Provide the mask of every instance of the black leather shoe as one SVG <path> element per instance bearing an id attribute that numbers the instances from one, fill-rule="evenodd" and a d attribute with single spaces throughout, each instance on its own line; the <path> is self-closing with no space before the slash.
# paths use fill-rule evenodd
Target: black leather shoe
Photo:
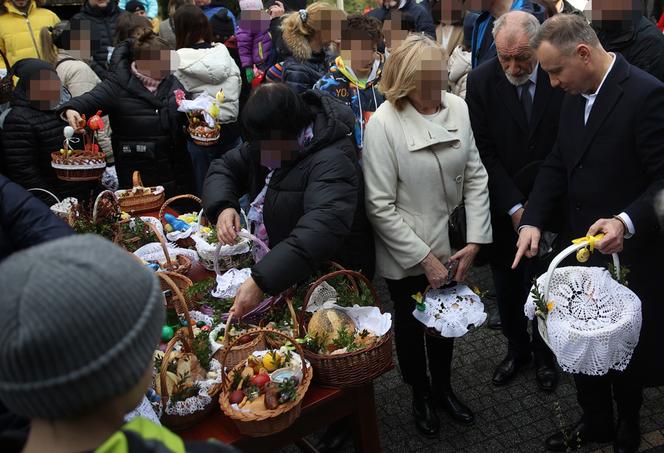
<path id="1" fill-rule="evenodd" d="M 616 433 L 616 438 L 613 446 L 614 448 L 614 453 L 632 453 L 637 452 L 640 444 L 640 432 L 639 421 L 638 417 L 623 418 L 619 418 Z"/>
<path id="2" fill-rule="evenodd" d="M 413 412 L 415 424 L 417 428 L 425 437 L 432 438 L 437 437 L 440 431 L 440 422 L 437 414 L 435 410 L 433 402 L 430 396 L 426 395 L 413 395 Z"/>
<path id="3" fill-rule="evenodd" d="M 487 310 L 488 314 L 487 327 L 493 330 L 502 330 L 502 325 L 500 315 L 497 307 L 495 303 L 491 305 Z"/>
<path id="4" fill-rule="evenodd" d="M 507 384 L 516 374 L 518 369 L 530 362 L 531 358 L 529 355 L 526 359 L 519 359 L 512 354 L 508 354 L 496 368 L 492 380 L 493 384 L 498 386 Z"/>
<path id="5" fill-rule="evenodd" d="M 555 366 L 550 359 L 539 359 L 536 355 L 535 360 L 536 381 L 540 389 L 547 392 L 553 392 L 557 386 L 558 380 L 558 375 Z"/>
<path id="6" fill-rule="evenodd" d="M 558 451 L 577 450 L 582 446 L 589 442 L 598 442 L 602 443 L 611 441 L 614 437 L 613 432 L 608 431 L 599 435 L 591 435 L 587 424 L 582 421 L 578 421 L 575 425 L 565 428 L 564 432 L 559 432 L 551 436 L 545 440 L 545 446 L 548 451 Z"/>
<path id="7" fill-rule="evenodd" d="M 474 415 L 472 411 L 456 397 L 452 391 L 449 391 L 442 394 L 438 401 L 442 409 L 454 420 L 463 424 L 470 424 L 474 422 Z"/>

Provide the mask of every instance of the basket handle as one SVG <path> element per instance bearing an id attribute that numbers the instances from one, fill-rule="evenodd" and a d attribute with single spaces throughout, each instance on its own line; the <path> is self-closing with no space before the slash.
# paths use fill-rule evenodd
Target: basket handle
<path id="1" fill-rule="evenodd" d="M 355 285 L 354 278 L 362 281 L 366 284 L 370 291 L 377 307 L 381 308 L 380 300 L 376 290 L 371 281 L 361 273 L 346 269 L 335 271 L 323 276 L 310 285 L 308 290 L 304 298 L 302 306 L 300 310 L 300 322 L 303 323 L 304 319 L 304 315 L 310 299 L 313 294 L 314 290 L 324 282 L 337 276 L 346 276 L 351 282 L 355 291 L 359 293 L 359 287 Z"/>
<path id="2" fill-rule="evenodd" d="M 179 288 L 172 279 L 166 272 L 157 272 L 158 277 L 164 281 L 169 286 L 176 296 L 178 303 L 174 304 L 177 313 L 179 308 L 179 310 L 184 317 L 187 322 L 187 332 L 189 337 L 193 342 L 194 336 L 192 325 L 192 320 L 187 306 L 186 299 L 184 295 Z"/>
<path id="3" fill-rule="evenodd" d="M 274 334 L 280 336 L 288 341 L 295 346 L 297 352 L 301 359 L 302 365 L 302 381 L 310 370 L 307 367 L 303 349 L 301 345 L 291 337 L 284 333 L 274 329 L 266 328 L 253 328 L 240 335 L 234 340 L 231 343 L 228 348 L 224 348 L 221 360 L 222 380 L 222 393 L 226 391 L 228 386 L 230 386 L 230 379 L 226 370 L 226 360 L 231 348 L 235 347 L 241 338 L 252 335 L 267 334 Z"/>
<path id="4" fill-rule="evenodd" d="M 160 384 L 160 392 L 163 406 L 165 406 L 169 396 L 167 386 L 167 380 L 166 380 L 168 365 L 170 356 L 172 353 L 177 342 L 181 341 L 185 352 L 191 353 L 192 351 L 191 345 L 187 338 L 178 331 L 174 337 L 170 340 L 164 353 L 159 374 Z"/>
<path id="5" fill-rule="evenodd" d="M 140 174 L 140 172 L 136 170 L 136 171 L 133 172 L 132 177 L 132 183 L 133 187 L 143 187 L 143 183 Z"/>
<path id="6" fill-rule="evenodd" d="M 572 244 L 563 250 L 557 255 L 553 259 L 548 268 L 543 283 L 543 291 L 544 299 L 548 300 L 549 296 L 550 284 L 553 274 L 558 265 L 565 259 L 572 254 L 585 247 L 591 244 L 589 240 L 583 240 Z M 620 261 L 617 253 L 612 254 L 613 263 L 619 276 L 620 274 Z"/>
<path id="7" fill-rule="evenodd" d="M 147 222 L 149 226 L 153 232 L 156 236 L 160 243 L 169 269 L 172 268 L 173 265 L 167 245 L 164 238 L 157 229 L 151 222 Z"/>
<path id="8" fill-rule="evenodd" d="M 240 237 L 246 238 L 253 242 L 263 249 L 266 253 L 269 252 L 269 247 L 261 240 L 252 234 L 243 232 L 242 231 L 238 233 L 239 238 Z M 218 243 L 215 249 L 214 254 L 214 270 L 216 275 L 218 276 L 222 275 L 219 265 L 219 261 L 221 249 L 225 245 L 221 243 Z"/>
<path id="9" fill-rule="evenodd" d="M 96 224 L 97 220 L 98 208 L 100 200 L 107 194 L 111 195 L 113 201 L 116 208 L 118 214 L 121 215 L 121 210 L 118 199 L 114 192 L 109 190 L 103 190 L 97 197 L 94 204 L 93 209 L 93 223 Z"/>
<path id="10" fill-rule="evenodd" d="M 29 192 L 43 192 L 49 195 L 54 199 L 56 200 L 56 204 L 61 202 L 61 200 L 53 193 L 45 189 L 41 188 L 35 188 L 37 187 L 28 189 Z"/>
<path id="11" fill-rule="evenodd" d="M 158 217 L 159 221 L 163 223 L 165 211 L 168 206 L 173 202 L 183 199 L 187 199 L 192 200 L 202 206 L 202 200 L 198 197 L 194 195 L 190 194 L 181 194 L 183 195 L 178 195 L 170 198 L 165 201 L 161 207 L 159 213 Z"/>

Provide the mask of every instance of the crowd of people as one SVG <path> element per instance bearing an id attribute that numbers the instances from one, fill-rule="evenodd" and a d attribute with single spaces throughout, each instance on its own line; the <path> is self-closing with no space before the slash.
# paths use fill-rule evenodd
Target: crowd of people
<path id="1" fill-rule="evenodd" d="M 441 429 L 438 407 L 460 424 L 473 424 L 475 414 L 452 390 L 454 339 L 427 335 L 413 315 L 415 293 L 464 281 L 473 263 L 489 262 L 507 351 L 492 376 L 493 386 L 505 385 L 534 360 L 537 387 L 553 393 L 559 380 L 555 357 L 540 336 L 536 318 L 530 325 L 522 310 L 533 279 L 545 271 L 552 257 L 573 238 L 603 233 L 588 264 L 602 263 L 614 252 L 630 270 L 630 287 L 642 301 L 643 323 L 637 348 L 627 370 L 599 376 L 574 375 L 582 419 L 545 439 L 547 450 L 564 451 L 592 442 L 612 442 L 615 452 L 637 452 L 640 441 L 639 415 L 645 387 L 664 385 L 664 362 L 657 360 L 664 310 L 658 300 L 657 263 L 664 250 L 656 199 L 664 184 L 664 36 L 657 26 L 657 8 L 624 0 L 593 0 L 591 9 L 579 11 L 565 0 L 490 0 L 474 1 L 382 0 L 367 14 L 349 14 L 327 3 L 298 0 L 169 0 L 167 8 L 154 0 L 86 0 L 80 12 L 65 22 L 33 0 L 5 0 L 0 7 L 0 50 L 3 56 L 0 100 L 0 307 L 10 320 L 0 332 L 0 445 L 19 451 L 218 451 L 230 449 L 214 442 L 187 446 L 169 431 L 137 420 L 123 426 L 123 415 L 138 403 L 147 386 L 149 363 L 164 318 L 155 276 L 108 242 L 92 236 L 77 236 L 27 189 L 37 188 L 85 202 L 104 189 L 131 188 L 133 172 L 139 171 L 146 186 L 164 186 L 167 195 L 197 194 L 222 244 L 235 243 L 244 209 L 253 232 L 271 248 L 237 292 L 232 310 L 239 319 L 263 300 L 307 279 L 330 260 L 386 282 L 394 307 L 395 346 L 401 376 L 412 391 L 414 424 L 423 436 L 436 437 Z M 105 119 L 97 139 L 108 164 L 99 182 L 80 182 L 59 180 L 51 166 L 51 153 L 62 148 L 65 125 L 79 132 L 82 118 L 101 111 Z M 218 142 L 205 147 L 188 133 L 188 117 L 178 109 L 181 92 L 188 99 L 222 94 Z M 335 436 L 328 436 L 326 449 L 334 450 Z"/>

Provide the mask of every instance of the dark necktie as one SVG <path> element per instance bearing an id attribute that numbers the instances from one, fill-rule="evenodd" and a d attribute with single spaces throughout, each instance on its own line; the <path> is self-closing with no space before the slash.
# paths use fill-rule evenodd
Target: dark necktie
<path id="1" fill-rule="evenodd" d="M 529 78 L 524 84 L 520 85 L 521 91 L 520 99 L 528 124 L 530 123 L 532 110 L 533 100 L 529 88 L 532 82 Z"/>

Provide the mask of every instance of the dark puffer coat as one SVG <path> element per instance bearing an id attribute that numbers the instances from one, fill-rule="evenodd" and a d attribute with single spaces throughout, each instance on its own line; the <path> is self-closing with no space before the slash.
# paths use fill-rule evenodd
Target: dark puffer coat
<path id="1" fill-rule="evenodd" d="M 602 45 L 607 51 L 620 52 L 629 63 L 649 73 L 664 82 L 664 36 L 657 26 L 637 12 L 627 26 L 620 22 L 620 29 L 608 29 L 609 23 L 603 28 L 598 27 L 596 23 L 593 24 Z"/>
<path id="2" fill-rule="evenodd" d="M 307 91 L 302 96 L 316 114 L 313 140 L 299 155 L 297 160 L 274 171 L 266 195 L 263 213 L 271 249 L 270 253 L 252 268 L 252 275 L 260 288 L 273 295 L 308 277 L 327 261 L 332 260 L 352 269 L 361 270 L 365 275 L 372 276 L 375 261 L 371 228 L 366 217 L 364 206 L 364 183 L 352 138 L 354 115 L 350 109 L 329 95 L 316 91 Z M 204 186 L 203 200 L 206 213 L 215 221 L 222 210 L 231 207 L 239 211 L 238 198 L 246 192 L 252 201 L 263 188 L 268 169 L 260 165 L 259 151 L 248 142 L 212 163 Z"/>
<path id="3" fill-rule="evenodd" d="M 92 43 L 92 60 L 90 66 L 102 81 L 109 76 L 109 66 L 107 62 L 108 54 L 108 48 L 113 46 L 115 31 L 117 20 L 121 11 L 116 1 L 111 0 L 106 8 L 100 8 L 91 6 L 87 0 L 82 7 L 81 11 L 72 17 L 76 20 L 86 20 L 90 23 Z"/>
<path id="4" fill-rule="evenodd" d="M 30 76 L 26 75 L 16 86 L 10 102 L 11 110 L 7 113 L 2 126 L 2 153 L 0 157 L 0 169 L 7 177 L 25 188 L 41 188 L 51 191 L 61 199 L 70 196 L 78 198 L 79 200 L 88 199 L 97 186 L 95 183 L 77 182 L 69 182 L 58 179 L 54 170 L 51 166 L 51 153 L 61 149 L 64 141 L 63 129 L 67 124 L 52 110 L 42 110 L 28 100 L 26 91 Z M 50 68 L 50 64 L 31 58 L 31 65 L 37 65 L 34 70 L 38 71 L 39 67 Z M 20 66 L 26 65 L 29 59 L 23 59 Z"/>
<path id="5" fill-rule="evenodd" d="M 130 42 L 124 42 L 114 51 L 114 57 L 118 56 L 118 64 L 111 77 L 99 84 L 91 91 L 73 99 L 61 107 L 60 110 L 73 109 L 88 116 L 100 110 L 109 115 L 112 132 L 112 140 L 115 160 L 120 188 L 131 188 L 131 177 L 134 170 L 140 171 L 145 186 L 164 185 L 168 196 L 181 193 L 188 193 L 192 190 L 193 178 L 190 158 L 185 147 L 183 125 L 186 121 L 185 115 L 177 111 L 174 91 L 183 87 L 173 75 L 168 76 L 159 86 L 155 93 L 150 93 L 130 71 Z"/>
<path id="6" fill-rule="evenodd" d="M 307 90 L 312 89 L 315 83 L 326 74 L 333 60 L 330 56 L 324 52 L 313 53 L 308 60 L 302 61 L 292 56 L 288 56 L 282 64 L 282 81 L 288 84 L 295 89 L 298 93 L 302 93 Z"/>
<path id="7" fill-rule="evenodd" d="M 73 234 L 72 230 L 61 220 L 43 203 L 17 184 L 11 181 L 5 176 L 0 174 L 0 261 L 15 252 L 44 242 Z M 0 419 L 2 419 L 2 408 L 0 404 Z"/>

